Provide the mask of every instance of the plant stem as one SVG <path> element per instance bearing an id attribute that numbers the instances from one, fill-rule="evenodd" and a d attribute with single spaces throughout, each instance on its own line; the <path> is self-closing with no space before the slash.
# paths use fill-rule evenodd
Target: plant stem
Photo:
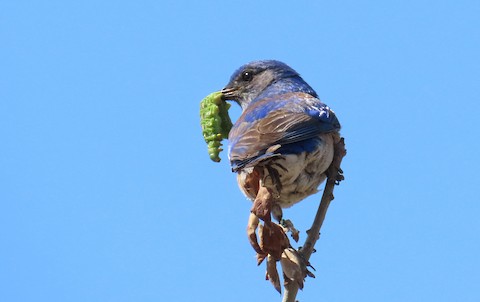
<path id="1" fill-rule="evenodd" d="M 331 167 L 329 168 L 327 180 L 320 204 L 313 222 L 303 247 L 299 251 L 306 261 L 307 263 L 314 250 L 315 245 L 320 236 L 320 231 L 329 206 L 334 197 L 333 192 L 335 184 L 339 181 L 343 179 L 343 177 L 340 172 L 340 165 L 343 158 L 346 154 L 344 140 L 342 137 L 339 142 L 335 146 L 335 155 Z M 298 291 L 298 284 L 295 282 L 286 282 L 284 286 L 285 289 L 282 302 L 295 302 Z"/>

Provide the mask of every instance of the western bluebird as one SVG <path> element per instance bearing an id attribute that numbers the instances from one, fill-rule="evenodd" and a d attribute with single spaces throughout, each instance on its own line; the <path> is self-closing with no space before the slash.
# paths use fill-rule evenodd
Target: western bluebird
<path id="1" fill-rule="evenodd" d="M 233 100 L 241 106 L 243 112 L 229 133 L 228 153 L 233 172 L 238 173 L 237 179 L 240 188 L 247 197 L 253 201 L 252 215 L 248 231 L 251 244 L 257 252 L 260 262 L 270 253 L 278 261 L 283 250 L 289 246 L 280 233 L 273 236 L 270 241 L 277 241 L 274 245 L 264 242 L 258 245 L 255 232 L 260 217 L 265 223 L 264 227 L 274 228 L 270 233 L 279 231 L 271 222 L 271 214 L 277 221 L 282 219 L 282 208 L 287 208 L 299 202 L 308 196 L 318 192 L 318 187 L 327 177 L 326 173 L 334 158 L 334 146 L 339 140 L 340 124 L 334 112 L 318 98 L 317 94 L 301 77 L 297 72 L 285 64 L 275 60 L 263 60 L 249 63 L 240 67 L 231 77 L 230 81 L 222 91 L 223 100 Z"/>

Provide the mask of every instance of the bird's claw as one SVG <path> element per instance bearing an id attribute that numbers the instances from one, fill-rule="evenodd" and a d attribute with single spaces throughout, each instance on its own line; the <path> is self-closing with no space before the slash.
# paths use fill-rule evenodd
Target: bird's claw
<path id="1" fill-rule="evenodd" d="M 280 222 L 280 223 L 285 230 L 285 232 L 289 232 L 291 233 L 291 237 L 296 241 L 294 242 L 298 242 L 299 238 L 299 234 L 300 232 L 296 229 L 290 219 L 282 219 Z"/>
<path id="2" fill-rule="evenodd" d="M 343 170 L 340 168 L 338 168 L 337 174 L 335 180 L 335 185 L 339 185 L 341 181 L 343 181 L 345 178 L 343 174 Z"/>
<path id="3" fill-rule="evenodd" d="M 346 154 L 345 144 L 344 141 L 344 137 L 340 138 L 338 134 L 336 134 L 337 136 L 337 142 L 335 143 L 334 150 L 334 157 L 330 166 L 327 170 L 326 173 L 329 180 L 330 181 L 334 181 L 335 185 L 339 185 L 339 183 L 345 179 L 344 174 L 343 176 L 343 171 L 340 167 L 340 164 L 343 158 Z"/>

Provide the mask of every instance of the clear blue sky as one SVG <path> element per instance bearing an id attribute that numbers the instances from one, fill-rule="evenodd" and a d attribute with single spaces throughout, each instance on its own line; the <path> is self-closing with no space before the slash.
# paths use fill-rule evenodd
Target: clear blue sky
<path id="1" fill-rule="evenodd" d="M 217 165 L 209 160 L 199 127 L 199 101 L 206 95 L 223 87 L 236 67 L 256 59 L 279 59 L 293 66 L 339 116 L 349 152 L 343 163 L 346 179 L 337 189 L 312 261 L 318 278 L 307 280 L 304 291 L 299 294 L 300 301 L 480 301 L 479 145 L 480 83 L 480 1 L 285 1 L 189 1 L 2 1 L 0 13 L 0 301 L 113 301 L 280 301 L 280 297 L 264 278 L 264 267 L 257 267 L 245 234 L 250 205 L 238 189 L 226 159 Z M 302 230 L 308 229 L 321 195 L 317 195 L 284 212 Z M 235 107 L 231 116 L 238 117 L 239 109 Z"/>

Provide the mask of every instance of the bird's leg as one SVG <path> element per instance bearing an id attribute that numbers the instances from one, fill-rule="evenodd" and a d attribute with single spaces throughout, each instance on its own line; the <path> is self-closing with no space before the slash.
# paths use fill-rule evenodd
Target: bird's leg
<path id="1" fill-rule="evenodd" d="M 289 232 L 291 233 L 291 237 L 296 241 L 294 242 L 298 242 L 299 238 L 299 233 L 300 233 L 294 226 L 291 220 L 287 219 L 282 219 L 280 222 L 281 226 L 287 231 L 284 232 Z"/>
<path id="2" fill-rule="evenodd" d="M 299 238 L 299 232 L 294 226 L 291 220 L 287 219 L 283 219 L 283 213 L 281 208 L 276 202 L 272 207 L 271 213 L 272 213 L 273 218 L 279 222 L 279 223 L 283 228 L 285 233 L 289 232 L 291 233 L 291 237 L 296 241 L 294 242 L 298 242 Z"/>
<path id="3" fill-rule="evenodd" d="M 272 207 L 271 213 L 274 219 L 280 223 L 282 221 L 283 213 L 282 209 L 276 202 Z"/>

